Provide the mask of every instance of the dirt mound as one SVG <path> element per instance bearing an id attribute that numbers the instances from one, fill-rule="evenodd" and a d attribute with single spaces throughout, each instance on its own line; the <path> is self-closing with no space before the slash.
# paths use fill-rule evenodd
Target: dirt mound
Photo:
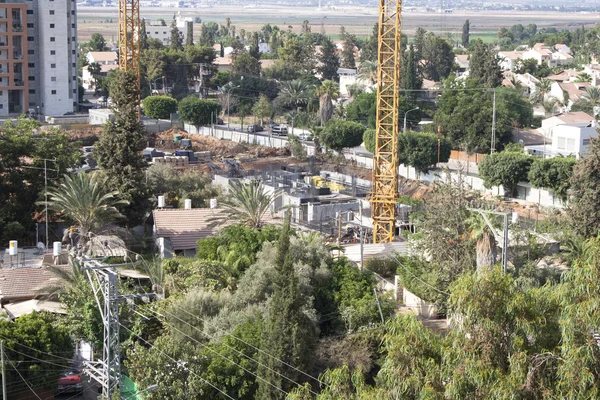
<path id="1" fill-rule="evenodd" d="M 97 127 L 89 127 L 81 129 L 74 129 L 66 131 L 71 141 L 81 142 L 83 146 L 89 146 L 94 144 L 99 138 L 102 133 L 103 129 L 100 125 Z"/>

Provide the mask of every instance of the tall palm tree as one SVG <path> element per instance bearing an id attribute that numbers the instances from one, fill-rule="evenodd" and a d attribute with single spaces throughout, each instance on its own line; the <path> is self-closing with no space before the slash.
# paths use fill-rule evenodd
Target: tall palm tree
<path id="1" fill-rule="evenodd" d="M 482 215 L 478 213 L 473 213 L 467 221 L 469 227 L 471 240 L 475 241 L 476 245 L 476 259 L 477 271 L 480 272 L 491 268 L 496 262 L 497 251 L 496 248 L 496 241 L 493 232 Z"/>
<path id="2" fill-rule="evenodd" d="M 584 111 L 591 115 L 596 116 L 600 107 L 600 88 L 596 87 L 587 87 L 585 92 L 578 101 L 574 104 L 574 108 L 581 111 Z"/>
<path id="3" fill-rule="evenodd" d="M 106 190 L 106 178 L 102 178 L 99 173 L 80 173 L 75 175 L 65 175 L 64 180 L 60 185 L 48 191 L 48 209 L 61 213 L 66 219 L 74 223 L 77 233 L 84 238 L 90 233 L 99 234 L 106 232 L 121 215 L 116 206 L 128 204 L 128 202 L 117 198 L 119 192 Z"/>
<path id="4" fill-rule="evenodd" d="M 293 107 L 297 108 L 305 105 L 311 100 L 312 96 L 313 87 L 300 79 L 294 80 L 282 83 L 280 91 L 276 99 L 279 103 L 287 107 Z"/>
<path id="5" fill-rule="evenodd" d="M 535 84 L 535 87 L 530 96 L 530 101 L 534 104 L 540 104 L 550 95 L 552 84 L 555 82 L 546 78 L 541 78 L 539 82 Z"/>
<path id="6" fill-rule="evenodd" d="M 70 270 L 60 266 L 51 266 L 47 267 L 51 273 L 55 275 L 57 279 L 53 281 L 48 281 L 48 284 L 38 290 L 38 296 L 44 299 L 55 299 L 62 294 L 74 289 L 86 278 L 81 264 L 75 259 L 69 259 Z"/>
<path id="7" fill-rule="evenodd" d="M 361 63 L 361 64 L 358 70 L 358 78 L 364 81 L 368 81 L 371 85 L 375 83 L 377 78 L 377 62 L 371 61 L 365 61 Z"/>
<path id="8" fill-rule="evenodd" d="M 213 219 L 216 223 L 235 220 L 253 229 L 257 229 L 263 226 L 265 216 L 273 204 L 276 198 L 280 195 L 280 191 L 268 192 L 261 180 L 252 180 L 247 183 L 234 182 L 230 188 L 227 197 L 221 203 L 224 209 L 222 214 Z"/>
<path id="9" fill-rule="evenodd" d="M 315 95 L 319 97 L 319 112 L 321 123 L 324 124 L 332 118 L 333 114 L 334 108 L 332 100 L 339 98 L 339 90 L 338 86 L 335 82 L 327 80 L 322 83 L 315 91 Z"/>

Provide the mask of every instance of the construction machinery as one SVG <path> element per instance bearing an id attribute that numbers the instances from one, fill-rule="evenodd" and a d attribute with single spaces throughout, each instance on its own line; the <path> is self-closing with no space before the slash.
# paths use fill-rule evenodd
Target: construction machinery
<path id="1" fill-rule="evenodd" d="M 119 70 L 132 72 L 137 79 L 138 95 L 138 102 L 139 104 L 140 79 L 141 81 L 140 72 L 141 48 L 140 47 L 140 21 L 139 0 L 119 0 L 118 6 L 119 20 Z"/>
<path id="2" fill-rule="evenodd" d="M 396 220 L 396 206 L 398 195 L 398 143 L 399 123 L 398 119 L 399 109 L 400 63 L 401 49 L 400 45 L 401 35 L 401 16 L 402 0 L 380 0 L 379 7 L 377 97 L 376 134 L 376 149 L 374 158 L 372 192 L 370 199 L 374 224 L 373 233 L 373 243 L 393 242 L 395 236 Z"/>

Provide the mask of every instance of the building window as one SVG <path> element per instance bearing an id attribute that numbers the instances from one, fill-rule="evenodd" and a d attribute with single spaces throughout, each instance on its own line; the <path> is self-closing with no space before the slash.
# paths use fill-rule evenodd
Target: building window
<path id="1" fill-rule="evenodd" d="M 558 137 L 557 140 L 557 149 L 562 150 L 566 150 L 566 139 L 563 137 Z"/>
<path id="2" fill-rule="evenodd" d="M 57 91 L 56 90 L 52 90 L 51 93 L 52 95 L 56 95 L 57 93 Z"/>
<path id="3" fill-rule="evenodd" d="M 55 14 L 54 10 L 50 10 L 49 13 L 50 15 L 54 15 Z"/>
<path id="4" fill-rule="evenodd" d="M 72 23 L 71 26 L 73 28 L 75 28 L 75 23 Z"/>
<path id="5" fill-rule="evenodd" d="M 36 94 L 35 89 L 29 89 L 29 94 L 35 94 L 35 92 Z"/>
<path id="6" fill-rule="evenodd" d="M 577 150 L 576 149 L 575 139 L 567 139 L 567 146 L 566 150 L 569 151 L 573 152 Z"/>
<path id="7" fill-rule="evenodd" d="M 28 42 L 32 42 L 34 41 L 34 37 L 28 36 L 27 39 Z"/>
<path id="8" fill-rule="evenodd" d="M 76 93 L 78 91 L 75 89 L 73 89 L 73 93 Z"/>
<path id="9" fill-rule="evenodd" d="M 77 80 L 77 77 L 76 76 L 72 76 L 72 80 L 75 81 Z"/>
<path id="10" fill-rule="evenodd" d="M 35 81 L 35 76 L 29 76 L 28 79 L 30 81 Z"/>
<path id="11" fill-rule="evenodd" d="M 75 55 L 76 55 L 76 50 L 72 50 L 72 54 Z"/>
<path id="12" fill-rule="evenodd" d="M 0 104 L 0 109 L 3 109 L 3 104 Z"/>
<path id="13" fill-rule="evenodd" d="M 51 81 L 54 82 L 56 82 L 56 77 L 51 77 Z"/>
<path id="14" fill-rule="evenodd" d="M 27 23 L 27 27 L 30 28 L 34 28 L 34 24 L 32 23 Z"/>
<path id="15" fill-rule="evenodd" d="M 72 63 L 72 67 L 76 68 L 74 67 L 76 67 L 76 63 Z"/>
<path id="16" fill-rule="evenodd" d="M 50 37 L 50 41 L 53 42 L 55 42 L 55 37 Z"/>
<path id="17" fill-rule="evenodd" d="M 27 10 L 26 14 L 31 15 L 33 15 L 33 10 Z"/>
<path id="18" fill-rule="evenodd" d="M 49 66 L 52 68 L 56 68 L 56 64 L 53 63 Z"/>
<path id="19" fill-rule="evenodd" d="M 72 42 L 76 42 L 76 37 L 73 37 L 71 38 Z"/>
<path id="20" fill-rule="evenodd" d="M 55 55 L 56 53 L 56 51 L 55 50 L 51 50 L 50 53 L 50 55 Z"/>
<path id="21" fill-rule="evenodd" d="M 0 96 L 4 95 L 3 94 L 3 91 L 0 91 Z"/>
<path id="22" fill-rule="evenodd" d="M 28 67 L 31 68 L 35 68 L 35 63 L 28 63 Z"/>
<path id="23" fill-rule="evenodd" d="M 55 24 L 50 24 L 50 28 L 55 28 Z"/>
<path id="24" fill-rule="evenodd" d="M 28 51 L 28 55 L 34 55 L 35 53 L 36 52 L 32 49 L 31 49 L 29 50 Z"/>

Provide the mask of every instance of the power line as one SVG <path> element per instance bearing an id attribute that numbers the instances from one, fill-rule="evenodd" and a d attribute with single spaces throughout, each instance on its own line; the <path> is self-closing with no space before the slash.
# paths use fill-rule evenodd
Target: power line
<path id="1" fill-rule="evenodd" d="M 164 323 L 168 326 L 175 330 L 189 339 L 197 343 L 203 347 L 216 354 L 220 357 L 229 362 L 237 366 L 253 376 L 285 394 L 286 396 L 290 394 L 261 377 L 245 368 L 234 361 L 231 360 L 216 351 L 208 346 L 202 343 L 196 339 L 188 335 L 171 324 L 169 324 L 165 321 Z M 153 310 L 149 310 L 157 315 L 162 317 L 166 319 L 165 316 Z"/>
<path id="2" fill-rule="evenodd" d="M 302 386 L 297 382 L 261 363 L 255 359 L 224 343 L 221 343 L 228 348 L 245 357 L 255 362 L 256 364 L 266 368 L 292 383 L 298 386 Z M 171 316 L 182 322 L 201 333 L 206 336 L 212 339 L 215 339 L 214 336 L 211 336 L 185 321 L 173 314 L 167 313 Z M 309 389 L 315 396 L 319 394 Z M 248 344 L 248 346 L 255 347 Z M 280 362 L 284 363 L 281 359 Z M 295 367 L 291 367 L 295 369 Z M 309 376 L 311 375 L 305 374 Z"/>
<path id="3" fill-rule="evenodd" d="M 40 350 L 34 348 L 17 342 L 14 342 L 14 344 L 18 345 L 42 354 L 49 355 L 49 356 L 58 358 L 64 360 L 69 361 L 73 361 L 73 359 L 55 355 L 50 353 L 44 352 Z M 6 337 L 0 334 L 0 338 L 4 339 L 6 341 L 11 340 Z M 64 353 L 66 354 L 67 352 L 61 352 L 61 354 Z M 68 352 L 70 353 L 72 354 L 72 352 Z"/>
<path id="4" fill-rule="evenodd" d="M 181 363 L 172 357 L 165 353 L 161 350 L 155 347 L 155 346 L 144 339 L 119 322 L 120 326 L 128 331 L 140 340 L 142 341 L 152 348 L 158 351 L 163 355 L 171 360 L 178 365 Z M 217 387 L 188 368 L 187 370 L 192 374 L 213 388 L 218 391 L 231 400 L 235 400 L 235 399 L 222 390 Z"/>
<path id="5" fill-rule="evenodd" d="M 5 356 L 13 368 L 17 373 L 23 381 L 27 386 L 32 393 L 40 400 L 42 400 L 32 388 L 29 384 L 24 378 L 15 366 L 11 362 L 8 356 L 5 353 Z"/>

